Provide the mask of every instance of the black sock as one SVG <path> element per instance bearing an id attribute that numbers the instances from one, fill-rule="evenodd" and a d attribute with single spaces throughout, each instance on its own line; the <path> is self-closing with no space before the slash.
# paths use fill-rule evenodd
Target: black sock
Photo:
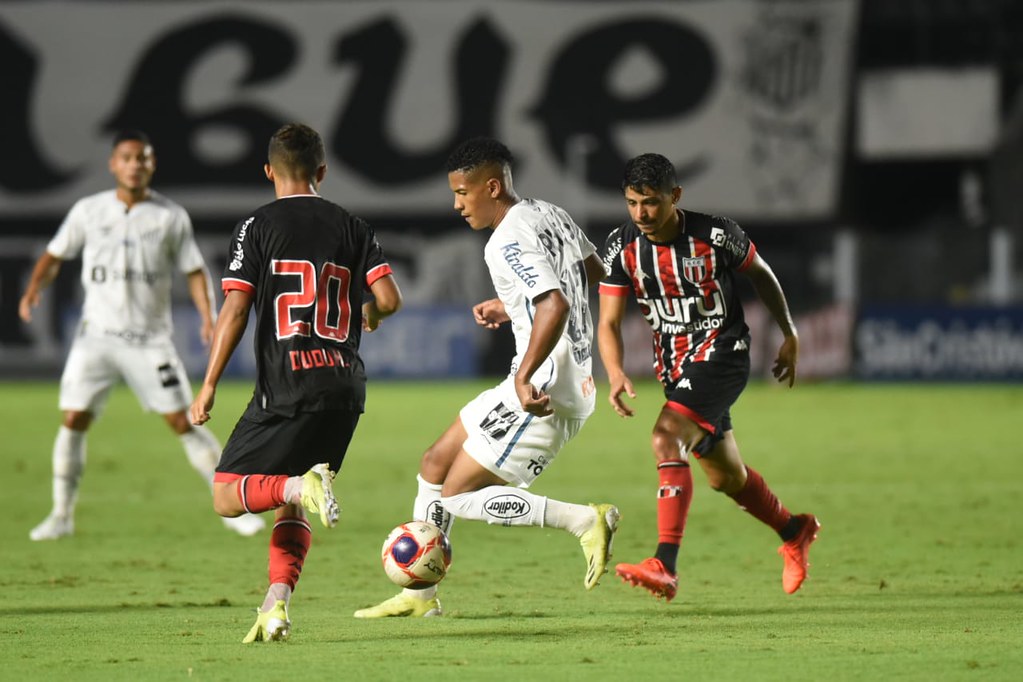
<path id="1" fill-rule="evenodd" d="M 679 549 L 679 545 L 671 543 L 659 543 L 656 550 L 654 557 L 661 561 L 667 571 L 674 575 L 676 572 L 676 562 Z"/>
<path id="2" fill-rule="evenodd" d="M 804 520 L 796 515 L 792 515 L 789 521 L 778 533 L 782 540 L 786 542 L 795 538 L 803 528 Z"/>

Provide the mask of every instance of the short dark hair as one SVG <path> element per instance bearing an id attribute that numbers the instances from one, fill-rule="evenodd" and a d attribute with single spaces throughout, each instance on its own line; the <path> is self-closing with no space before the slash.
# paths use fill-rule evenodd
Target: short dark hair
<path id="1" fill-rule="evenodd" d="M 660 154 L 652 153 L 645 153 L 630 159 L 626 164 L 621 187 L 623 193 L 630 188 L 640 192 L 645 188 L 649 188 L 659 192 L 669 192 L 677 186 L 677 178 L 675 169 L 670 160 Z"/>
<path id="2" fill-rule="evenodd" d="M 114 135 L 111 147 L 115 148 L 121 143 L 125 141 L 137 141 L 143 143 L 144 145 L 151 146 L 151 141 L 147 134 L 137 129 L 125 129 L 119 131 Z"/>
<path id="3" fill-rule="evenodd" d="M 297 175 L 305 179 L 314 179 L 317 170 L 325 163 L 325 148 L 321 137 L 318 132 L 309 126 L 297 123 L 282 125 L 271 137 L 268 148 L 268 160 L 271 166 L 288 174 Z"/>
<path id="4" fill-rule="evenodd" d="M 496 163 L 510 168 L 513 162 L 512 154 L 506 146 L 498 140 L 487 137 L 474 137 L 459 144 L 449 156 L 447 160 L 447 172 L 467 172 L 473 170 L 489 163 Z"/>

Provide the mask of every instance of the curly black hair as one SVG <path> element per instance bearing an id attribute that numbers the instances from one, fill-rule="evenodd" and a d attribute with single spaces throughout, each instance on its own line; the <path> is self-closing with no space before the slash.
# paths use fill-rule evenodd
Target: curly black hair
<path id="1" fill-rule="evenodd" d="M 630 188 L 639 191 L 648 188 L 660 192 L 670 192 L 677 184 L 676 170 L 670 160 L 660 154 L 652 153 L 645 153 L 631 159 L 626 163 L 621 188 L 623 193 Z"/>
<path id="2" fill-rule="evenodd" d="M 476 137 L 467 140 L 458 145 L 447 159 L 447 172 L 468 171 L 489 163 L 495 163 L 510 167 L 513 161 L 512 155 L 508 148 L 498 140 L 487 137 Z"/>

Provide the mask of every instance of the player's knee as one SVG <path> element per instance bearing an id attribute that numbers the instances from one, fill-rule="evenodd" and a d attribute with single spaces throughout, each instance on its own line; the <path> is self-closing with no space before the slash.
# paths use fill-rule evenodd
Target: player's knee
<path id="1" fill-rule="evenodd" d="M 435 446 L 431 446 L 424 453 L 421 459 L 419 474 L 426 480 L 431 481 L 444 481 L 451 464 L 450 457 L 448 456 Z"/>
<path id="2" fill-rule="evenodd" d="M 65 411 L 62 420 L 62 425 L 67 428 L 76 431 L 84 431 L 88 429 L 91 424 L 92 416 L 91 412 L 77 411 Z"/>
<path id="3" fill-rule="evenodd" d="M 171 429 L 179 436 L 188 432 L 193 428 L 185 412 L 182 411 L 163 415 L 166 422 Z"/>
<path id="4" fill-rule="evenodd" d="M 652 434 L 651 443 L 651 449 L 657 462 L 676 460 L 686 460 L 688 455 L 688 449 L 678 435 L 670 433 L 668 430 L 656 428 Z"/>

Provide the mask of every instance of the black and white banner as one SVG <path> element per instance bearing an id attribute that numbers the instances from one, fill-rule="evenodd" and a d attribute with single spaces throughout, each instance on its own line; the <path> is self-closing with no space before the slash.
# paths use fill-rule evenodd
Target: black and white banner
<path id="1" fill-rule="evenodd" d="M 159 162 L 155 185 L 197 215 L 235 217 L 269 198 L 262 169 L 268 135 L 283 122 L 303 121 L 322 131 L 328 148 L 329 175 L 323 191 L 357 212 L 411 216 L 448 210 L 444 160 L 454 143 L 474 134 L 503 138 L 520 160 L 516 180 L 520 194 L 545 197 L 577 213 L 577 219 L 622 214 L 619 184 L 623 161 L 639 153 L 658 150 L 676 162 L 691 208 L 724 213 L 740 219 L 826 218 L 834 211 L 842 154 L 857 0 L 711 0 L 627 2 L 437 0 L 297 2 L 5 2 L 0 5 L 0 78 L 4 100 L 0 112 L 0 218 L 62 215 L 77 198 L 111 186 L 105 164 L 111 132 L 122 127 L 142 128 L 153 137 Z"/>

